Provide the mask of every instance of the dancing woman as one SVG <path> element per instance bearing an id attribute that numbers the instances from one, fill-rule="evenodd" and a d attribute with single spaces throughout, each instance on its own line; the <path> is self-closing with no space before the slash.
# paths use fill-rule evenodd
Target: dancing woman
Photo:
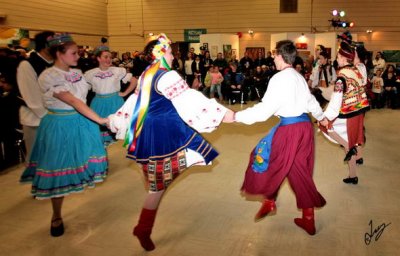
<path id="1" fill-rule="evenodd" d="M 126 69 L 122 67 L 112 67 L 112 58 L 110 50 L 107 46 L 100 46 L 95 49 L 94 53 L 97 58 L 99 65 L 99 67 L 90 70 L 85 73 L 85 78 L 92 87 L 92 90 L 96 93 L 90 105 L 95 112 L 102 117 L 106 117 L 115 112 L 124 104 L 123 98 L 133 91 L 137 84 L 137 80 L 131 73 L 127 73 Z M 105 145 L 108 145 L 114 141 L 113 136 L 106 126 L 100 126 L 102 138 Z M 121 88 L 121 81 L 125 83 L 130 82 L 129 86 L 124 92 L 120 92 Z"/>
<path id="2" fill-rule="evenodd" d="M 143 171 L 148 183 L 149 192 L 145 200 L 139 220 L 133 231 L 133 235 L 138 238 L 143 248 L 148 251 L 154 250 L 155 246 L 150 237 L 160 201 L 166 190 L 179 174 L 192 165 L 208 165 L 219 153 L 197 132 L 210 132 L 218 126 L 227 113 L 233 113 L 212 99 L 208 99 L 200 92 L 190 88 L 178 73 L 170 69 L 173 59 L 170 40 L 163 33 L 155 40 L 149 41 L 144 51 L 154 62 L 145 70 L 139 79 L 139 95 L 133 94 L 118 112 L 110 117 L 110 128 L 117 133 L 117 138 L 123 138 L 128 127 L 128 133 L 126 142 L 128 146 L 128 157 L 142 165 Z"/>
<path id="3" fill-rule="evenodd" d="M 51 199 L 53 212 L 50 231 L 52 236 L 61 236 L 64 232 L 64 228 L 61 211 L 64 197 L 72 193 L 81 192 L 86 187 L 94 187 L 95 183 L 104 181 L 107 173 L 107 162 L 106 153 L 101 141 L 99 128 L 96 124 L 106 124 L 108 119 L 100 117 L 86 105 L 86 98 L 89 87 L 80 70 L 69 67 L 76 66 L 79 58 L 77 45 L 68 34 L 56 34 L 48 39 L 49 51 L 54 60 L 54 66 L 42 72 L 39 78 L 39 83 L 47 113 L 40 122 L 32 152 L 28 165 L 21 178 L 21 182 L 32 182 L 32 195 L 37 199 Z"/>

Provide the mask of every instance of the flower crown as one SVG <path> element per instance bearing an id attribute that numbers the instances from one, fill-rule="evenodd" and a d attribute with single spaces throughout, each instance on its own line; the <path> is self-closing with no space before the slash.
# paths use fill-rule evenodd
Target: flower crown
<path id="1" fill-rule="evenodd" d="M 161 59 L 166 52 L 169 47 L 170 47 L 171 41 L 166 35 L 162 33 L 157 38 L 158 42 L 157 43 L 154 47 L 152 51 L 152 55 L 153 55 L 155 61 L 157 61 Z"/>
<path id="2" fill-rule="evenodd" d="M 73 40 L 71 36 L 69 34 L 65 33 L 60 33 L 62 34 L 56 34 L 47 38 L 47 42 L 49 47 L 56 46 L 58 46 L 64 44 L 68 42 L 73 42 Z"/>
<path id="3" fill-rule="evenodd" d="M 96 47 L 93 52 L 94 55 L 97 56 L 103 52 L 104 51 L 108 51 L 108 52 L 110 51 L 109 47 L 104 45 L 99 45 L 101 46 Z"/>

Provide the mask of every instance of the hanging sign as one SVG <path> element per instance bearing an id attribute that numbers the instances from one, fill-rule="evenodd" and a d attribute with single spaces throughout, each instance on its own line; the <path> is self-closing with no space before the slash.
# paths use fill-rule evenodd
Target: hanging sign
<path id="1" fill-rule="evenodd" d="M 184 29 L 184 38 L 185 42 L 195 43 L 199 43 L 200 41 L 200 35 L 202 34 L 206 34 L 207 32 L 207 30 L 205 29 Z"/>

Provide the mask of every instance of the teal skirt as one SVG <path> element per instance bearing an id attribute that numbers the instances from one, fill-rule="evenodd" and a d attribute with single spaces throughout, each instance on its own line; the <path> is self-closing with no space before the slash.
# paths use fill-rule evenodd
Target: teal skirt
<path id="1" fill-rule="evenodd" d="M 106 152 L 102 143 L 98 125 L 73 110 L 49 110 L 48 114 L 42 119 L 38 129 L 30 160 L 27 167 L 21 177 L 21 182 L 32 182 L 32 188 L 31 193 L 38 199 L 43 199 L 66 196 L 71 193 L 79 192 L 83 191 L 86 186 L 93 187 L 95 183 L 103 181 L 107 175 L 108 161 L 107 162 Z"/>
<path id="2" fill-rule="evenodd" d="M 104 118 L 107 118 L 110 114 L 114 114 L 120 108 L 121 108 L 124 103 L 123 97 L 119 96 L 118 92 L 114 92 L 116 93 L 104 94 L 96 94 L 91 103 L 90 106 L 98 115 Z"/>
<path id="3" fill-rule="evenodd" d="M 104 118 L 106 118 L 110 115 L 116 113 L 119 108 L 121 108 L 124 103 L 123 97 L 119 96 L 119 92 L 114 92 L 116 93 L 104 94 L 96 94 L 91 103 L 90 106 L 98 115 Z M 101 127 L 101 134 L 103 142 L 105 145 L 109 145 L 115 141 L 110 130 L 105 127 Z"/>

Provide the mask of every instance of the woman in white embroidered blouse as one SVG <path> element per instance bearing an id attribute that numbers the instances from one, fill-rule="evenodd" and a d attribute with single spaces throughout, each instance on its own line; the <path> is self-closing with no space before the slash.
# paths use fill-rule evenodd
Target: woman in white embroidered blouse
<path id="1" fill-rule="evenodd" d="M 130 73 L 128 73 L 124 67 L 112 67 L 112 58 L 110 50 L 107 46 L 100 46 L 95 49 L 94 53 L 100 66 L 90 70 L 85 73 L 85 78 L 92 87 L 92 89 L 96 94 L 91 103 L 90 106 L 99 116 L 106 117 L 113 113 L 115 113 L 124 103 L 123 97 L 129 95 L 135 88 L 137 84 L 137 79 Z M 102 139 L 106 146 L 114 142 L 114 135 L 104 126 L 100 126 Z M 130 82 L 129 86 L 124 92 L 120 92 L 121 88 L 121 81 L 124 83 Z"/>
<path id="2" fill-rule="evenodd" d="M 157 39 L 149 42 L 144 51 L 154 61 L 151 65 L 142 75 L 139 80 L 140 91 L 138 96 L 133 94 L 118 112 L 110 117 L 110 128 L 117 133 L 118 138 L 123 138 L 128 131 L 128 157 L 141 164 L 147 180 L 149 192 L 146 197 L 138 222 L 134 229 L 133 233 L 138 239 L 143 248 L 148 251 L 154 250 L 155 246 L 150 237 L 158 208 L 165 191 L 178 175 L 192 165 L 204 165 L 209 164 L 219 153 L 197 132 L 209 132 L 215 129 L 223 120 L 226 113 L 233 113 L 215 101 L 207 98 L 200 92 L 190 88 L 178 73 L 170 68 L 173 58 L 169 39 L 162 33 Z"/>
<path id="3" fill-rule="evenodd" d="M 32 188 L 31 192 L 36 199 L 51 199 L 53 212 L 51 220 L 50 235 L 55 236 L 61 236 L 64 232 L 64 228 L 61 211 L 64 197 L 72 193 L 81 192 L 86 186 L 93 187 L 95 183 L 103 181 L 107 174 L 107 160 L 106 153 L 102 144 L 98 127 L 94 122 L 101 124 L 107 123 L 108 119 L 100 117 L 86 105 L 86 97 L 89 86 L 86 82 L 80 70 L 69 68 L 77 65 L 78 57 L 78 47 L 69 35 L 63 34 L 58 34 L 48 39 L 50 53 L 55 60 L 54 66 L 43 71 L 39 78 L 39 82 L 45 105 L 48 111 L 41 121 L 28 165 L 21 178 L 21 182 L 32 182 Z"/>

